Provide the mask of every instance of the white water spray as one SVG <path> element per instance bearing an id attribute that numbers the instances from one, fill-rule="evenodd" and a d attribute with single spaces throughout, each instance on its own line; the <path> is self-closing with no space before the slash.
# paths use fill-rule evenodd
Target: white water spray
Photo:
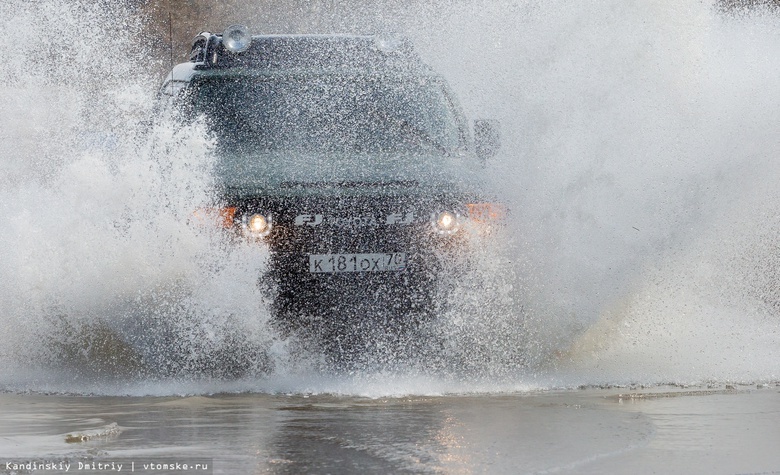
<path id="1" fill-rule="evenodd" d="M 56 359 L 75 357 L 51 344 L 100 319 L 120 321 L 141 313 L 165 319 L 183 318 L 192 330 L 192 352 L 209 351 L 229 337 L 223 322 L 235 318 L 251 340 L 277 352 L 256 278 L 266 256 L 250 247 L 227 249 L 218 238 L 188 224 L 193 208 L 208 203 L 210 146 L 199 130 L 180 130 L 150 125 L 157 71 L 136 45 L 142 26 L 132 10 L 87 6 L 63 0 L 31 4 L 11 1 L 0 6 L 0 46 L 9 53 L 0 74 L 4 112 L 0 120 L 0 219 L 0 328 L 11 337 L 0 343 L 0 387 L 19 389 L 152 393 L 234 390 L 335 392 L 380 394 L 494 391 L 589 384 L 776 380 L 780 374 L 777 268 L 778 151 L 780 18 L 770 9 L 731 16 L 699 2 L 537 2 L 485 1 L 464 5 L 447 1 L 378 15 L 367 6 L 348 15 L 318 9 L 289 27 L 303 31 L 382 29 L 407 33 L 427 60 L 450 80 L 471 116 L 501 119 L 505 148 L 489 169 L 499 182 L 498 193 L 511 207 L 509 258 L 516 278 L 490 277 L 490 306 L 471 298 L 484 293 L 478 282 L 465 290 L 461 311 L 449 316 L 452 347 L 469 377 L 404 374 L 332 378 L 298 373 L 282 348 L 274 376 L 245 382 L 122 387 L 96 381 L 67 383 L 80 373 L 72 368 L 56 378 L 47 370 Z M 25 50 L 17 47 L 18 38 L 27 38 Z"/>

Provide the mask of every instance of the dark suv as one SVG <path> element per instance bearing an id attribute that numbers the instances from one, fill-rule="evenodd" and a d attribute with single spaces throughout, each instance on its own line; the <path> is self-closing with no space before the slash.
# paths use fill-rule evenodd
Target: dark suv
<path id="1" fill-rule="evenodd" d="M 378 36 L 326 35 L 249 35 L 244 27 L 234 26 L 221 35 L 201 33 L 194 41 L 189 63 L 176 65 L 160 90 L 163 97 L 172 102 L 183 120 L 204 119 L 216 140 L 218 196 L 222 224 L 240 236 L 270 248 L 269 270 L 259 280 L 271 295 L 274 320 L 282 331 L 307 335 L 338 361 L 368 352 L 378 342 L 421 342 L 416 333 L 446 306 L 449 287 L 470 266 L 470 247 L 499 217 L 501 210 L 487 199 L 482 176 L 484 162 L 498 147 L 497 130 L 491 121 L 475 121 L 475 140 L 446 82 L 421 61 L 406 41 Z"/>

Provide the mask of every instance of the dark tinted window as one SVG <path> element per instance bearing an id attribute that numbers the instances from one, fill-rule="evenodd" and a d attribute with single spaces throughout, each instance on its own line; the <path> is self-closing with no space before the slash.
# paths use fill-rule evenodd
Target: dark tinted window
<path id="1" fill-rule="evenodd" d="M 393 78 L 333 75 L 314 76 L 206 77 L 195 83 L 191 98 L 195 114 L 204 114 L 217 137 L 219 147 L 227 152 L 256 153 L 292 150 L 307 152 L 402 152 L 418 153 L 445 152 L 462 146 L 463 138 L 459 116 L 445 91 L 444 86 L 435 79 L 415 78 L 410 81 Z"/>

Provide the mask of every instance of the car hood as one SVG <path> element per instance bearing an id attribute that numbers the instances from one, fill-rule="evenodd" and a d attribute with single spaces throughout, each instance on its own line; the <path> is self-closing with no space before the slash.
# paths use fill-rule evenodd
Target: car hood
<path id="1" fill-rule="evenodd" d="M 215 176 L 218 186 L 231 195 L 243 196 L 264 194 L 273 195 L 349 195 L 413 193 L 418 194 L 475 194 L 484 189 L 481 166 L 471 154 L 435 155 L 360 154 L 310 154 L 264 153 L 255 155 L 222 155 L 215 166 Z"/>

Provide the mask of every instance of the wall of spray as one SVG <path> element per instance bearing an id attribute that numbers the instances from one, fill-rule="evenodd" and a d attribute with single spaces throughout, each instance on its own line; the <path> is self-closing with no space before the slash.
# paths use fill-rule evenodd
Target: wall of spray
<path id="1" fill-rule="evenodd" d="M 778 378 L 777 210 L 779 78 L 774 69 L 780 58 L 780 17 L 769 7 L 726 13 L 706 3 L 657 0 L 647 2 L 444 1 L 435 3 L 311 2 L 258 5 L 233 4 L 204 28 L 219 31 L 229 23 L 242 22 L 261 32 L 391 31 L 409 36 L 426 60 L 449 79 L 471 118 L 494 117 L 502 122 L 504 149 L 486 170 L 497 181 L 496 194 L 512 208 L 500 265 L 512 267 L 507 278 L 486 272 L 473 283 L 474 294 L 486 284 L 494 297 L 490 305 L 472 304 L 466 287 L 461 312 L 451 315 L 453 340 L 491 350 L 458 354 L 470 373 L 495 378 L 480 389 L 517 389 L 531 380 L 542 386 L 637 382 L 766 381 Z M 150 124 L 160 63 L 138 39 L 153 25 L 137 6 L 97 7 L 64 0 L 31 4 L 13 1 L 0 5 L 0 39 L 7 65 L 1 69 L 0 186 L 0 326 L 11 337 L 0 343 L 4 387 L 57 387 L 49 368 L 62 359 L 77 360 L 80 370 L 61 373 L 65 379 L 79 375 L 92 350 L 61 343 L 89 342 L 81 331 L 99 320 L 124 321 L 141 311 L 158 319 L 185 318 L 192 332 L 193 352 L 206 351 L 229 340 L 225 319 L 238 319 L 253 341 L 276 349 L 256 277 L 265 257 L 258 248 L 225 246 L 220 238 L 190 225 L 192 209 L 209 202 L 210 145 L 200 132 Z M 301 390 L 294 374 L 281 369 L 284 388 Z M 437 390 L 427 384 L 408 383 L 406 392 Z M 333 382 L 321 382 L 307 390 L 333 390 Z M 454 390 L 474 390 L 474 386 L 447 386 Z"/>
<path id="2" fill-rule="evenodd" d="M 518 255 L 534 270 L 527 300 L 540 345 L 562 356 L 552 361 L 554 377 L 569 382 L 748 380 L 777 377 L 776 348 L 778 323 L 773 278 L 776 266 L 777 193 L 774 186 L 778 140 L 774 132 L 777 115 L 776 77 L 771 71 L 778 54 L 778 12 L 764 9 L 724 13 L 707 4 L 662 2 L 603 2 L 599 5 L 549 3 L 518 6 L 517 15 L 501 15 L 507 5 L 484 5 L 455 15 L 459 31 L 492 31 L 481 47 L 483 71 L 465 77 L 472 89 L 488 83 L 493 96 L 507 102 L 493 106 L 510 132 L 503 162 L 497 164 L 517 212 Z"/>
<path id="3" fill-rule="evenodd" d="M 7 337 L 0 346 L 5 383 L 23 385 L 32 376 L 41 383 L 105 375 L 140 376 L 137 361 L 103 324 L 121 325 L 140 314 L 150 322 L 187 320 L 190 353 L 206 352 L 231 336 L 225 326 L 226 317 L 253 316 L 244 332 L 250 334 L 264 323 L 262 301 L 246 267 L 257 267 L 264 257 L 257 249 L 239 248 L 226 251 L 218 237 L 192 224 L 194 210 L 210 204 L 211 144 L 200 127 L 183 130 L 162 121 L 152 122 L 158 78 L 147 72 L 148 57 L 138 40 L 143 24 L 132 10 L 112 6 L 53 1 L 36 3 L 6 2 L 0 9 L 7 64 L 0 76 L 2 101 L 6 106 L 2 118 L 2 213 L 5 224 L 0 232 L 0 287 L 0 322 Z"/>

